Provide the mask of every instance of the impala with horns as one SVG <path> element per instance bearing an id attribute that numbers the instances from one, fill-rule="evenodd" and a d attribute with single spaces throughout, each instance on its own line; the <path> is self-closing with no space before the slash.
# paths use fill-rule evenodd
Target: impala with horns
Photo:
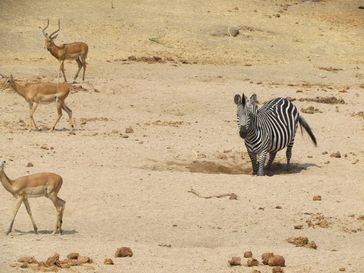
<path id="1" fill-rule="evenodd" d="M 70 92 L 70 85 L 66 83 L 51 83 L 47 82 L 35 83 L 28 83 L 24 85 L 17 83 L 11 74 L 10 77 L 6 77 L 0 74 L 1 77 L 6 79 L 5 88 L 11 88 L 28 102 L 29 106 L 30 113 L 29 113 L 31 122 L 37 131 L 39 129 L 34 120 L 33 115 L 37 108 L 39 104 L 47 104 L 52 102 L 56 102 L 57 106 L 57 110 L 58 116 L 55 122 L 50 131 L 53 131 L 58 123 L 62 116 L 62 109 L 68 114 L 69 118 L 69 122 L 72 128 L 74 128 L 72 117 L 72 110 L 65 104 L 65 100 L 68 96 Z"/>
<path id="2" fill-rule="evenodd" d="M 86 61 L 87 56 L 88 52 L 88 45 L 83 42 L 76 42 L 72 43 L 64 44 L 58 46 L 53 42 L 57 37 L 60 30 L 60 20 L 58 20 L 58 29 L 50 34 L 48 35 L 45 31 L 49 25 L 49 20 L 48 18 L 46 27 L 42 28 L 42 32 L 45 37 L 45 46 L 50 53 L 60 62 L 60 71 L 62 72 L 65 82 L 67 82 L 64 69 L 64 60 L 76 60 L 78 66 L 78 70 L 74 78 L 75 83 L 80 71 L 83 67 L 83 80 L 85 79 Z"/>
<path id="3" fill-rule="evenodd" d="M 39 173 L 20 177 L 13 180 L 4 173 L 5 161 L 0 161 L 0 181 L 6 190 L 14 196 L 17 200 L 12 220 L 6 234 L 8 235 L 12 230 L 15 218 L 22 203 L 24 203 L 25 207 L 33 225 L 34 231 L 37 234 L 38 229 L 33 218 L 29 203 L 28 198 L 42 197 L 43 196 L 50 199 L 56 208 L 57 218 L 55 229 L 53 234 L 59 233 L 62 234 L 62 224 L 65 205 L 65 201 L 58 197 L 58 194 L 61 188 L 63 181 L 62 177 L 53 173 Z"/>

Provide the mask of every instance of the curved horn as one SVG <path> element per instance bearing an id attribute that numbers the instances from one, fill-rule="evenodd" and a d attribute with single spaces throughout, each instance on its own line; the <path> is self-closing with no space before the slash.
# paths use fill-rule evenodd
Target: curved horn
<path id="1" fill-rule="evenodd" d="M 50 37 L 51 39 L 55 37 L 53 36 L 60 31 L 60 19 L 58 19 L 58 29 L 49 35 L 49 39 Z"/>
<path id="2" fill-rule="evenodd" d="M 45 32 L 46 28 L 47 29 L 49 25 L 49 19 L 47 19 L 47 23 L 46 27 L 42 29 L 42 32 L 45 37 L 49 37 L 48 36 Z"/>

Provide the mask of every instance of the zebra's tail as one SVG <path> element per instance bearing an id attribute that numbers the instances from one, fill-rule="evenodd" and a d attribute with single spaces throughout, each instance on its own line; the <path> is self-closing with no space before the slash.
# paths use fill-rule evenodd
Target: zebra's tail
<path id="1" fill-rule="evenodd" d="M 304 128 L 309 135 L 311 139 L 315 145 L 316 147 L 317 145 L 317 143 L 316 138 L 313 133 L 310 127 L 306 121 L 305 121 L 303 117 L 299 116 L 299 122 L 301 129 L 302 132 L 302 127 Z"/>

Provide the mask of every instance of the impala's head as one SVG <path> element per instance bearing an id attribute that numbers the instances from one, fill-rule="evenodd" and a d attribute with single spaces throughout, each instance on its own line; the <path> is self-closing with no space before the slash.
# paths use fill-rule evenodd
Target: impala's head
<path id="1" fill-rule="evenodd" d="M 10 87 L 14 87 L 15 86 L 15 82 L 13 77 L 11 74 L 10 77 L 0 74 L 0 79 L 2 83 L 1 84 L 1 89 L 6 89 Z"/>
<path id="2" fill-rule="evenodd" d="M 0 171 L 3 171 L 6 163 L 6 161 L 1 160 L 0 163 Z"/>
<path id="3" fill-rule="evenodd" d="M 246 137 L 251 125 L 251 114 L 256 114 L 257 110 L 257 97 L 254 93 L 250 98 L 245 97 L 245 95 L 239 96 L 241 95 L 236 94 L 234 97 L 234 101 L 237 106 L 237 120 L 239 131 L 240 136 L 244 139 Z"/>
<path id="4" fill-rule="evenodd" d="M 45 48 L 49 49 L 50 48 L 53 43 L 54 45 L 54 39 L 56 39 L 60 30 L 60 20 L 58 20 L 58 29 L 50 34 L 49 34 L 44 31 L 48 28 L 49 24 L 49 19 L 47 19 L 47 24 L 45 28 L 42 28 L 42 32 L 45 38 Z"/>

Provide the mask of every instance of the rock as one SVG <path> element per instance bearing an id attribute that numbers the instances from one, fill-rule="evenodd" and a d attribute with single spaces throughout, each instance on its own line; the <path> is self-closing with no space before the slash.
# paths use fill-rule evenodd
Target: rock
<path id="1" fill-rule="evenodd" d="M 338 271 L 346 271 L 346 268 L 342 267 L 338 269 L 340 270 Z"/>
<path id="2" fill-rule="evenodd" d="M 118 248 L 115 253 L 115 257 L 132 257 L 133 255 L 133 254 L 132 250 L 128 247 L 120 247 L 122 248 Z"/>
<path id="3" fill-rule="evenodd" d="M 262 272 L 258 270 L 254 270 L 250 273 L 260 273 Z"/>
<path id="4" fill-rule="evenodd" d="M 291 237 L 287 239 L 288 243 L 294 244 L 297 247 L 301 247 L 306 245 L 310 242 L 309 241 L 307 237 L 303 237 L 302 236 L 298 237 Z"/>
<path id="5" fill-rule="evenodd" d="M 46 145 L 48 144 L 43 144 L 39 147 L 42 149 L 49 150 L 48 146 Z"/>
<path id="6" fill-rule="evenodd" d="M 277 267 L 273 267 L 272 269 L 272 273 L 283 273 L 284 272 L 282 268 L 278 266 Z"/>
<path id="7" fill-rule="evenodd" d="M 20 268 L 28 268 L 28 263 L 24 262 L 26 263 L 22 263 L 20 266 Z"/>
<path id="8" fill-rule="evenodd" d="M 271 256 L 268 260 L 268 265 L 271 266 L 277 266 L 284 267 L 285 265 L 285 260 L 283 256 L 278 255 L 275 255 Z"/>
<path id="9" fill-rule="evenodd" d="M 357 219 L 358 220 L 364 220 L 364 215 L 360 215 Z"/>
<path id="10" fill-rule="evenodd" d="M 124 135 L 124 134 L 120 136 L 123 138 L 129 138 L 129 136 L 128 135 Z"/>
<path id="11" fill-rule="evenodd" d="M 27 264 L 37 263 L 37 260 L 32 256 L 23 256 L 21 257 L 17 260 L 17 261 L 21 263 L 29 263 Z"/>
<path id="12" fill-rule="evenodd" d="M 249 267 L 258 266 L 259 264 L 258 260 L 257 260 L 253 258 L 249 258 L 247 261 L 247 266 Z"/>
<path id="13" fill-rule="evenodd" d="M 33 167 L 34 166 L 32 162 L 28 162 L 26 166 L 27 167 Z"/>
<path id="14" fill-rule="evenodd" d="M 321 201 L 322 199 L 323 198 L 319 195 L 317 195 L 313 197 L 313 201 Z"/>
<path id="15" fill-rule="evenodd" d="M 134 131 L 132 127 L 129 127 L 125 129 L 125 133 L 128 134 L 134 133 Z"/>
<path id="16" fill-rule="evenodd" d="M 244 258 L 251 258 L 253 256 L 251 251 L 245 251 L 244 254 Z"/>
<path id="17" fill-rule="evenodd" d="M 92 263 L 92 261 L 89 257 L 85 256 L 78 256 L 77 261 L 81 264 L 88 263 Z"/>
<path id="18" fill-rule="evenodd" d="M 317 246 L 315 242 L 314 241 L 310 241 L 309 243 L 305 245 L 305 247 L 315 249 L 317 249 Z"/>
<path id="19" fill-rule="evenodd" d="M 59 255 L 60 254 L 56 253 L 54 255 L 48 258 L 46 262 L 45 261 L 46 266 L 59 265 L 60 263 L 59 259 Z"/>
<path id="20" fill-rule="evenodd" d="M 104 264 L 107 265 L 114 265 L 114 263 L 112 259 L 111 258 L 107 258 L 104 260 Z"/>
<path id="21" fill-rule="evenodd" d="M 228 261 L 229 265 L 232 266 L 240 266 L 241 264 L 241 258 L 239 257 L 232 257 L 231 260 Z"/>
<path id="22" fill-rule="evenodd" d="M 297 225 L 296 226 L 295 224 L 294 229 L 303 229 L 303 225 L 301 224 Z"/>
<path id="23" fill-rule="evenodd" d="M 79 253 L 69 253 L 67 256 L 68 259 L 78 259 L 79 255 Z"/>
<path id="24" fill-rule="evenodd" d="M 268 253 L 263 253 L 261 257 L 262 259 L 262 261 L 264 265 L 268 265 L 269 258 L 274 256 L 274 253 L 270 252 L 266 252 Z"/>
<path id="25" fill-rule="evenodd" d="M 236 37 L 240 32 L 240 28 L 238 27 L 220 26 L 214 26 L 210 31 L 210 35 L 213 36 L 220 37 L 229 36 Z"/>
<path id="26" fill-rule="evenodd" d="M 237 194 L 233 193 L 231 193 L 229 199 L 230 200 L 237 200 L 238 198 Z"/>
<path id="27" fill-rule="evenodd" d="M 322 219 L 324 220 L 320 221 L 319 226 L 322 228 L 328 228 L 329 226 L 329 224 L 327 220 L 326 219 Z"/>
<path id="28" fill-rule="evenodd" d="M 341 158 L 341 155 L 339 151 L 337 152 L 333 153 L 329 156 L 331 157 L 334 158 Z"/>

